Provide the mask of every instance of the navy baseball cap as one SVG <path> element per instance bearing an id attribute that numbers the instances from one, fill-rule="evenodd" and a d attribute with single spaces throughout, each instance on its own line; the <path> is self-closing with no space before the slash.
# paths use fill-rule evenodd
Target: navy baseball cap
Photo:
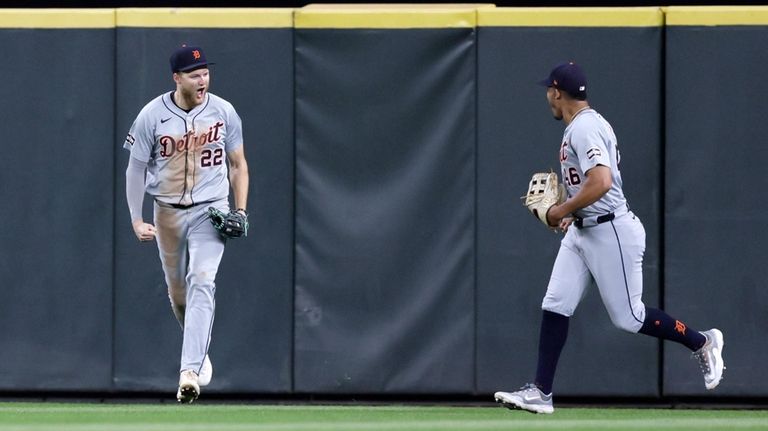
<path id="1" fill-rule="evenodd" d="M 556 66 L 550 73 L 549 77 L 539 82 L 539 84 L 548 87 L 553 87 L 558 89 L 567 93 L 577 100 L 586 100 L 587 96 L 587 82 L 586 77 L 582 69 L 575 62 L 568 62 Z"/>
<path id="2" fill-rule="evenodd" d="M 170 56 L 170 65 L 172 73 L 181 72 L 187 72 L 214 64 L 215 63 L 208 62 L 204 53 L 201 47 L 183 45 Z"/>

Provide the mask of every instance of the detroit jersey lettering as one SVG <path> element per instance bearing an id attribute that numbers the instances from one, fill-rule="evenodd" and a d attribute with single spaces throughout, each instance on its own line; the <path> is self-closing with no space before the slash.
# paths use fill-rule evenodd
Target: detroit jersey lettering
<path id="1" fill-rule="evenodd" d="M 577 114 L 565 130 L 560 151 L 561 174 L 569 196 L 574 196 L 586 179 L 585 172 L 598 165 L 603 165 L 611 169 L 612 181 L 611 189 L 597 201 L 591 205 L 578 211 L 576 215 L 580 217 L 587 217 L 611 213 L 627 203 L 622 190 L 622 180 L 619 168 L 620 157 L 617 144 L 617 139 L 610 125 L 601 115 L 591 108 L 587 108 Z"/>
<path id="2" fill-rule="evenodd" d="M 226 152 L 231 152 L 243 144 L 241 120 L 231 104 L 218 96 L 208 93 L 204 102 L 188 112 L 179 108 L 171 99 L 172 92 L 168 92 L 149 102 L 141 111 L 131 127 L 123 147 L 131 151 L 131 156 L 147 163 L 146 191 L 159 201 L 171 204 L 189 205 L 223 199 L 228 196 L 229 185 Z"/>

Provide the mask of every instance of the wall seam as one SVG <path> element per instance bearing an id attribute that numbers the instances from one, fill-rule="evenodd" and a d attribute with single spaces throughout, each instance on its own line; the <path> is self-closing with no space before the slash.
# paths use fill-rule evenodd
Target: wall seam
<path id="1" fill-rule="evenodd" d="M 297 201 L 298 197 L 297 188 L 297 89 L 296 27 L 295 24 L 296 14 L 299 9 L 294 9 L 293 14 L 293 25 L 291 30 L 292 70 L 293 77 L 292 82 L 292 143 L 293 147 L 292 162 L 293 174 L 292 207 L 291 205 L 293 228 L 291 234 L 291 241 L 293 248 L 291 267 L 291 283 L 292 287 L 291 308 L 291 352 L 290 393 L 296 393 L 296 323 L 297 315 L 296 306 L 297 288 L 296 279 L 297 257 Z"/>
<path id="2" fill-rule="evenodd" d="M 474 41 L 474 149 L 474 155 L 473 159 L 474 171 L 474 178 L 473 185 L 474 189 L 473 228 L 473 311 L 473 383 L 472 393 L 478 394 L 478 329 L 479 315 L 478 298 L 479 296 L 478 285 L 478 205 L 479 200 L 478 193 L 478 176 L 479 130 L 479 82 L 479 32 L 480 28 L 477 23 L 473 31 Z M 480 15 L 476 9 L 476 15 Z"/>
<path id="3" fill-rule="evenodd" d="M 111 274 L 111 291 L 112 295 L 111 302 L 112 307 L 111 314 L 111 338 L 110 342 L 111 346 L 110 371 L 110 391 L 115 391 L 116 367 L 115 361 L 116 355 L 116 319 L 117 303 L 116 299 L 117 285 L 117 276 L 116 272 L 117 254 L 116 250 L 117 240 L 117 203 L 118 199 L 117 178 L 118 167 L 117 160 L 118 153 L 114 146 L 116 142 L 111 142 L 112 154 L 112 184 L 113 188 L 112 205 L 112 239 Z M 113 98 L 112 133 L 113 139 L 117 140 L 117 117 L 118 109 L 117 102 L 118 98 L 117 83 L 116 77 L 118 64 L 118 34 L 116 22 L 117 18 L 117 10 L 114 9 L 115 24 L 113 28 L 113 43 L 114 47 L 113 52 Z"/>
<path id="4" fill-rule="evenodd" d="M 660 56 L 660 105 L 659 109 L 660 131 L 659 141 L 660 145 L 659 155 L 660 159 L 659 190 L 659 213 L 658 217 L 659 235 L 659 263 L 658 267 L 659 305 L 661 309 L 665 310 L 665 267 L 666 231 L 665 226 L 666 214 L 666 117 L 667 95 L 666 91 L 667 43 L 667 25 L 661 25 Z M 664 343 L 659 339 L 658 344 L 658 397 L 664 397 Z M 667 14 L 663 14 L 665 19 Z"/>

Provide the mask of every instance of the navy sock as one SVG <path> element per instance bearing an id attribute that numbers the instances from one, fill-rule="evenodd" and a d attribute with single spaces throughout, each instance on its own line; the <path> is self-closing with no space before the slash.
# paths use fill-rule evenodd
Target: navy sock
<path id="1" fill-rule="evenodd" d="M 535 383 L 546 395 L 552 393 L 552 387 L 558 360 L 567 338 L 569 322 L 569 317 L 544 310 L 542 319 L 539 342 L 538 362 Z"/>
<path id="2" fill-rule="evenodd" d="M 646 316 L 643 324 L 639 332 L 643 334 L 659 338 L 676 342 L 684 345 L 694 352 L 699 349 L 706 343 L 706 337 L 699 332 L 689 327 L 682 322 L 673 318 L 661 310 L 654 308 L 646 307 Z"/>

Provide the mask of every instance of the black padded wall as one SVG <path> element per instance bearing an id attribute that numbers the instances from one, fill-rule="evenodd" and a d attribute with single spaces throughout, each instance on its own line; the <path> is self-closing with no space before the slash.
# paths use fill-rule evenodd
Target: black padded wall
<path id="1" fill-rule="evenodd" d="M 482 26 L 479 33 L 478 80 L 478 237 L 477 292 L 478 296 L 477 349 L 477 390 L 481 393 L 517 388 L 535 377 L 542 300 L 562 235 L 547 231 L 528 212 L 520 201 L 532 172 L 552 169 L 559 172 L 558 152 L 565 124 L 554 121 L 546 100 L 546 89 L 538 85 L 556 64 L 566 61 L 577 61 L 587 73 L 589 103 L 611 123 L 618 137 L 625 194 L 634 212 L 643 220 L 648 237 L 644 268 L 644 303 L 659 307 L 659 251 L 661 186 L 659 158 L 661 154 L 662 27 L 567 27 L 553 23 L 552 27 Z M 616 329 L 611 322 L 594 285 L 570 321 L 569 339 L 561 357 L 554 388 L 558 395 L 632 395 L 653 396 L 659 394 L 659 342 Z"/>
<path id="2" fill-rule="evenodd" d="M 0 89 L 0 117 L 4 129 L 3 167 L 0 171 L 0 189 L 4 204 L 0 210 L 5 225 L 0 232 L 0 319 L 3 329 L 0 335 L 0 390 L 96 390 L 109 387 L 111 378 L 112 343 L 113 221 L 114 200 L 112 194 L 114 147 L 111 143 L 114 129 L 114 28 L 62 29 L 4 29 L 0 31 L 7 81 Z M 82 61 L 85 52 L 90 61 Z"/>
<path id="3" fill-rule="evenodd" d="M 475 30 L 461 29 L 296 29 L 296 136 L 297 140 L 295 389 L 300 392 L 365 393 L 419 393 L 470 392 L 473 387 L 474 353 L 474 188 Z"/>
<path id="4" fill-rule="evenodd" d="M 211 92 L 232 102 L 243 121 L 244 149 L 250 172 L 249 212 L 250 228 L 249 237 L 228 242 L 217 278 L 216 315 L 210 352 L 216 376 L 205 392 L 288 392 L 291 388 L 292 359 L 293 171 L 293 31 L 289 28 L 208 29 L 134 28 L 117 28 L 117 127 L 113 141 L 116 149 L 116 204 L 115 351 L 115 386 L 122 390 L 166 390 L 177 383 L 182 332 L 171 312 L 156 243 L 141 244 L 136 239 L 131 228 L 124 196 L 124 174 L 130 153 L 120 147 L 133 120 L 145 103 L 161 93 L 175 88 L 169 67 L 169 54 L 182 43 L 202 45 L 211 62 Z M 152 203 L 147 199 L 144 206 L 145 219 L 152 219 Z"/>
<path id="5" fill-rule="evenodd" d="M 575 314 L 554 387 L 558 396 L 766 396 L 766 383 L 752 375 L 768 355 L 760 342 L 768 299 L 762 287 L 763 234 L 759 226 L 760 161 L 764 151 L 761 125 L 766 114 L 759 81 L 768 59 L 761 45 L 768 22 L 764 8 L 646 8 L 554 9 L 392 6 L 360 8 L 316 5 L 296 10 L 225 9 L 128 9 L 89 11 L 0 11 L 0 35 L 10 80 L 1 90 L 0 120 L 6 132 L 5 167 L 0 173 L 5 228 L 0 231 L 1 389 L 8 392 L 51 391 L 175 392 L 182 334 L 170 310 L 156 244 L 140 244 L 133 235 L 125 202 L 124 175 L 129 153 L 120 147 L 134 117 L 151 98 L 174 88 L 167 57 L 181 43 L 202 44 L 212 62 L 212 92 L 232 102 L 243 119 L 246 155 L 251 173 L 249 238 L 228 243 L 217 282 L 217 311 L 211 355 L 217 373 L 206 394 L 489 394 L 531 381 L 535 369 L 541 302 L 561 237 L 540 227 L 519 201 L 532 171 L 558 169 L 557 148 L 565 125 L 551 119 L 543 88 L 536 85 L 557 62 L 577 60 L 589 76 L 589 103 L 610 121 L 619 139 L 625 194 L 647 231 L 644 300 L 699 330 L 719 327 L 726 334 L 726 378 L 716 392 L 706 393 L 699 370 L 685 348 L 614 329 L 593 287 Z M 151 220 L 151 201 L 145 200 L 145 217 Z M 34 229 L 15 221 L 34 220 Z"/>
<path id="6" fill-rule="evenodd" d="M 746 396 L 764 395 L 768 389 L 768 380 L 755 377 L 755 370 L 768 359 L 768 348 L 760 341 L 768 324 L 768 293 L 765 288 L 765 272 L 762 266 L 768 257 L 765 245 L 768 235 L 761 227 L 763 204 L 757 196 L 768 186 L 768 180 L 762 173 L 762 162 L 768 153 L 763 125 L 768 114 L 758 77 L 768 66 L 768 54 L 764 47 L 766 26 L 692 26 L 672 26 L 667 29 L 666 64 L 666 117 L 665 280 L 665 295 L 669 310 L 681 316 L 692 327 L 703 330 L 718 326 L 724 333 L 726 345 L 724 352 L 727 369 L 716 394 Z M 695 379 L 699 372 L 692 364 L 684 348 L 668 348 L 664 355 L 665 394 L 686 395 L 705 393 L 703 383 Z"/>

